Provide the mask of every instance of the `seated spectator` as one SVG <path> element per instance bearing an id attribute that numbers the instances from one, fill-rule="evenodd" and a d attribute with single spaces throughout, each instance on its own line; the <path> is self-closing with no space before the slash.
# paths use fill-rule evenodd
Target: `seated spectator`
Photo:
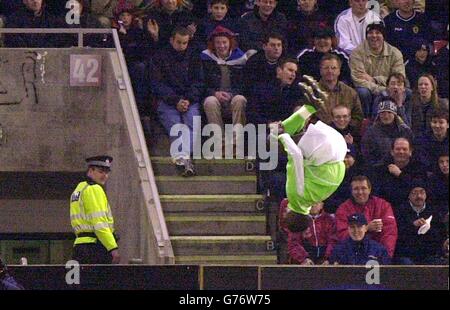
<path id="1" fill-rule="evenodd" d="M 187 28 L 190 32 L 191 37 L 193 37 L 196 31 L 196 27 L 194 23 L 194 18 L 189 9 L 191 4 L 187 4 L 182 1 L 170 0 L 157 0 L 152 3 L 147 18 L 144 19 L 143 23 L 147 41 L 151 46 L 155 45 L 159 48 L 167 45 L 174 29 L 178 26 Z"/>
<path id="2" fill-rule="evenodd" d="M 57 19 L 48 13 L 43 3 L 43 0 L 23 0 L 23 5 L 21 9 L 12 14 L 7 18 L 6 25 L 7 28 L 57 28 L 58 24 Z M 48 34 L 31 34 L 25 33 L 23 34 L 11 34 L 5 35 L 5 47 L 18 48 L 23 47 L 32 48 L 59 47 L 58 37 Z"/>
<path id="3" fill-rule="evenodd" d="M 449 71 L 448 66 L 449 68 L 449 43 L 445 47 L 440 49 L 437 54 L 433 60 L 433 66 L 435 67 L 436 77 L 438 85 L 438 93 L 440 97 L 448 99 L 449 97 Z M 445 2 L 448 4 L 448 1 Z"/>
<path id="4" fill-rule="evenodd" d="M 130 5 L 135 8 L 143 6 L 146 0 L 97 0 L 93 1 L 89 1 L 90 5 L 91 12 L 95 15 L 99 17 L 99 20 L 103 27 L 108 28 L 112 26 L 111 22 L 114 17 L 116 8 L 123 9 L 119 6 L 126 6 Z M 152 0 L 152 2 L 158 2 L 153 0 Z"/>
<path id="5" fill-rule="evenodd" d="M 182 176 L 194 176 L 195 172 L 191 157 L 193 150 L 194 139 L 197 135 L 193 131 L 194 127 L 193 125 L 194 117 L 200 117 L 200 94 L 192 85 L 198 75 L 198 63 L 195 56 L 192 55 L 188 48 L 190 33 L 186 28 L 179 27 L 175 29 L 170 41 L 170 47 L 163 49 L 156 54 L 152 62 L 152 78 L 151 82 L 152 90 L 158 101 L 158 115 L 160 120 L 173 142 L 181 139 L 183 145 L 174 150 L 171 148 L 171 155 Z M 175 124 L 184 124 L 189 130 L 189 137 L 182 131 L 178 132 L 177 136 L 170 135 L 171 129 Z"/>
<path id="6" fill-rule="evenodd" d="M 330 24 L 334 24 L 334 22 L 339 14 L 348 8 L 348 1 L 336 0 L 318 0 L 318 2 L 319 10 L 329 18 L 329 22 Z"/>
<path id="7" fill-rule="evenodd" d="M 392 13 L 396 11 L 395 10 L 399 8 L 399 1 L 397 0 L 378 0 L 376 1 L 380 2 L 380 7 L 381 15 L 383 18 Z M 414 0 L 414 10 L 423 13 L 425 10 L 425 1 L 427 0 Z M 429 3 L 430 0 L 428 0 Z"/>
<path id="8" fill-rule="evenodd" d="M 366 131 L 362 137 L 361 144 L 361 150 L 367 166 L 375 169 L 383 165 L 384 160 L 390 153 L 392 143 L 396 137 L 406 137 L 411 140 L 412 138 L 412 130 L 398 117 L 396 104 L 388 99 L 379 103 L 378 114 L 374 122 Z"/>
<path id="9" fill-rule="evenodd" d="M 325 200 L 324 208 L 326 212 L 331 214 L 335 214 L 338 206 L 345 202 L 351 195 L 351 181 L 354 176 L 361 175 L 362 169 L 360 161 L 360 157 L 357 152 L 354 146 L 348 143 L 348 151 L 344 160 L 346 171 L 344 179 L 339 187 L 330 197 Z"/>
<path id="10" fill-rule="evenodd" d="M 116 16 L 117 22 L 113 23 L 117 25 L 119 38 L 121 45 L 127 64 L 128 70 L 132 84 L 139 112 L 141 116 L 145 116 L 153 114 L 150 110 L 148 102 L 149 98 L 148 81 L 147 76 L 148 72 L 147 65 L 151 52 L 149 47 L 146 43 L 144 37 L 144 32 L 139 26 L 134 14 L 135 9 L 131 7 L 125 7 L 116 11 Z"/>
<path id="11" fill-rule="evenodd" d="M 351 111 L 349 107 L 345 105 L 339 104 L 334 107 L 331 111 L 332 117 L 332 123 L 330 126 L 332 127 L 342 134 L 348 145 L 351 145 L 356 149 L 354 150 L 359 152 L 360 148 L 360 143 L 361 137 L 360 132 L 360 128 L 354 125 L 356 123 L 352 119 Z"/>
<path id="12" fill-rule="evenodd" d="M 318 81 L 320 78 L 320 66 L 318 65 L 322 58 L 326 54 L 333 54 L 340 58 L 341 65 L 340 72 L 341 70 L 340 80 L 351 86 L 351 78 L 348 63 L 348 56 L 343 52 L 333 47 L 336 45 L 336 39 L 333 31 L 328 28 L 324 29 L 318 29 L 313 32 L 313 48 L 307 48 L 300 51 L 297 56 L 302 75 L 308 75 L 313 77 Z M 299 50 L 295 50 L 296 53 Z"/>
<path id="13" fill-rule="evenodd" d="M 307 1 L 298 1 L 298 10 L 292 10 L 293 14 L 288 18 L 287 31 L 287 37 L 290 54 L 297 54 L 301 49 L 313 47 L 314 42 L 314 33 L 318 30 L 332 25 L 328 25 L 328 17 L 318 10 L 317 0 L 309 0 Z"/>
<path id="14" fill-rule="evenodd" d="M 422 163 L 416 160 L 413 156 L 413 148 L 409 139 L 400 136 L 393 141 L 389 158 L 385 159 L 383 166 L 374 171 L 374 177 L 373 181 L 375 189 L 374 192 L 379 196 L 390 202 L 393 208 L 396 209 L 407 199 L 409 190 L 412 182 L 419 181 L 423 181 L 427 179 L 426 168 Z"/>
<path id="15" fill-rule="evenodd" d="M 431 131 L 427 131 L 425 134 L 421 135 L 415 139 L 415 143 L 417 151 L 417 157 L 427 168 L 427 172 L 432 173 L 434 170 L 439 156 L 444 150 L 448 149 L 449 143 L 448 133 L 449 125 L 449 110 L 442 110 L 438 109 L 431 112 L 431 124 L 430 122 Z"/>
<path id="16" fill-rule="evenodd" d="M 62 23 L 60 19 L 60 27 L 65 28 L 102 28 L 102 25 L 97 17 L 90 13 L 87 0 L 72 0 L 73 10 L 78 12 L 79 16 L 79 21 L 68 24 L 66 20 Z M 108 39 L 107 35 L 97 34 L 85 34 L 83 38 L 84 42 L 83 41 L 84 46 L 96 48 L 109 47 Z M 66 35 L 60 45 L 65 47 L 78 46 L 78 35 L 70 35 L 68 39 Z"/>
<path id="17" fill-rule="evenodd" d="M 429 20 L 431 25 L 431 29 L 430 29 L 434 36 L 434 40 L 438 40 L 447 39 L 448 41 L 448 34 L 449 14 L 448 16 L 449 8 L 449 1 L 445 0 L 426 0 L 426 3 L 425 12 Z M 425 0 L 421 1 L 425 2 Z"/>
<path id="18" fill-rule="evenodd" d="M 194 42 L 197 48 L 201 51 L 207 48 L 207 41 L 209 37 L 214 30 L 217 26 L 221 26 L 231 30 L 231 31 L 236 32 L 237 30 L 237 21 L 231 18 L 228 13 L 230 5 L 229 4 L 229 0 L 210 0 L 208 6 L 208 11 L 211 12 L 200 20 L 197 26 L 197 30 L 194 37 Z"/>
<path id="19" fill-rule="evenodd" d="M 397 239 L 397 226 L 395 217 L 391 205 L 383 199 L 371 195 L 372 187 L 370 180 L 365 176 L 355 176 L 351 182 L 351 189 L 352 197 L 339 206 L 336 212 L 336 220 L 337 236 L 338 240 L 343 240 L 347 239 L 349 235 L 348 226 L 348 217 L 356 213 L 363 213 L 368 223 L 367 227 L 369 238 L 382 244 L 387 250 L 390 257 L 393 257 Z"/>
<path id="20" fill-rule="evenodd" d="M 245 13 L 241 18 L 239 27 L 240 31 L 239 41 L 240 45 L 243 50 L 249 50 L 251 49 L 260 50 L 262 47 L 265 34 L 271 31 L 277 32 L 282 34 L 286 33 L 287 21 L 285 15 L 275 10 L 278 3 L 278 0 L 255 0 L 255 7 L 253 11 Z"/>
<path id="21" fill-rule="evenodd" d="M 339 80 L 342 66 L 342 64 L 339 57 L 333 54 L 325 54 L 320 61 L 319 65 L 320 67 L 320 77 L 319 84 L 320 88 L 328 94 L 328 98 L 325 102 L 325 106 L 327 107 L 327 111 L 319 110 L 317 115 L 320 120 L 327 124 L 331 124 L 333 119 L 331 111 L 336 105 L 346 105 L 351 111 L 351 123 L 355 128 L 359 128 L 364 117 L 360 100 L 356 91 Z"/>
<path id="22" fill-rule="evenodd" d="M 433 204 L 436 206 L 439 213 L 441 222 L 446 226 L 446 230 L 448 234 L 449 216 L 449 154 L 448 149 L 443 150 L 438 159 L 438 167 L 436 167 L 435 172 L 430 179 L 430 193 Z"/>
<path id="23" fill-rule="evenodd" d="M 369 230 L 367 221 L 364 214 L 360 213 L 354 213 L 348 217 L 347 221 L 348 229 L 347 227 L 349 237 L 339 242 L 335 247 L 330 258 L 330 263 L 336 265 L 366 265 L 368 261 L 376 260 L 381 265 L 385 265 L 390 264 L 391 258 L 390 258 L 386 249 L 383 245 L 373 240 L 368 236 L 366 235 Z"/>
<path id="24" fill-rule="evenodd" d="M 265 37 L 263 44 L 262 51 L 260 51 L 249 59 L 244 67 L 243 90 L 244 95 L 248 98 L 250 97 L 254 86 L 276 80 L 276 69 L 279 61 L 284 53 L 285 40 L 282 35 L 274 32 L 270 32 Z"/>
<path id="25" fill-rule="evenodd" d="M 268 124 L 272 122 L 286 119 L 291 115 L 296 107 L 300 105 L 303 94 L 295 82 L 298 68 L 296 60 L 287 58 L 279 61 L 276 71 L 276 80 L 258 84 L 253 89 L 252 95 L 249 99 L 249 103 L 247 111 L 249 122 L 255 124 Z"/>
<path id="26" fill-rule="evenodd" d="M 412 132 L 417 136 L 424 134 L 432 128 L 430 128 L 431 120 L 431 115 L 433 110 L 438 109 L 448 110 L 449 106 L 448 99 L 443 99 L 438 97 L 437 82 L 431 74 L 424 74 L 418 78 L 418 90 L 412 95 Z"/>
<path id="27" fill-rule="evenodd" d="M 414 0 L 403 0 L 398 2 L 398 9 L 384 18 L 384 22 L 386 26 L 386 41 L 399 49 L 403 54 L 405 62 L 415 59 L 416 43 L 418 41 L 428 44 L 433 40 L 428 20 L 425 15 L 414 10 Z"/>
<path id="28" fill-rule="evenodd" d="M 397 105 L 397 114 L 408 127 L 411 127 L 411 117 L 412 112 L 411 93 L 409 89 L 406 89 L 406 81 L 404 76 L 400 73 L 393 73 L 388 76 L 387 82 L 387 88 L 380 93 L 375 99 L 372 108 L 372 112 L 371 119 L 374 119 L 378 114 L 378 107 L 380 102 L 384 101 L 389 98 L 393 102 Z"/>
<path id="29" fill-rule="evenodd" d="M 444 227 L 440 221 L 436 206 L 427 199 L 427 187 L 425 183 L 421 182 L 414 182 L 410 187 L 409 196 L 401 206 L 396 209 L 396 215 L 399 234 L 395 255 L 398 263 L 402 265 L 423 265 L 432 264 L 435 262 L 441 251 L 442 246 L 447 238 Z"/>
<path id="30" fill-rule="evenodd" d="M 288 245 L 290 260 L 290 264 L 311 265 L 328 265 L 328 259 L 331 254 L 333 247 L 336 242 L 335 227 L 335 223 L 334 218 L 323 210 L 323 202 L 316 203 L 318 204 L 313 205 L 310 211 L 311 221 L 309 226 L 306 231 L 297 233 L 289 233 Z"/>
<path id="31" fill-rule="evenodd" d="M 432 60 L 431 51 L 431 46 L 424 41 L 419 40 L 412 44 L 412 48 L 414 51 L 414 57 L 405 62 L 405 68 L 407 76 L 409 83 L 412 87 L 417 87 L 418 78 L 423 74 L 435 74 L 436 70 L 435 66 Z"/>
<path id="32" fill-rule="evenodd" d="M 222 128 L 224 127 L 223 112 L 231 116 L 233 125 L 239 124 L 246 125 L 246 118 L 245 111 L 247 103 L 247 99 L 242 94 L 242 84 L 243 86 L 242 74 L 243 68 L 249 57 L 255 53 L 254 49 L 245 53 L 237 47 L 237 42 L 235 38 L 235 34 L 228 29 L 218 25 L 211 35 L 208 42 L 208 48 L 201 53 L 201 79 L 198 85 L 200 87 L 205 87 L 207 96 L 203 104 L 204 110 L 209 123 L 218 125 Z"/>
<path id="33" fill-rule="evenodd" d="M 367 39 L 354 50 L 350 58 L 350 64 L 351 74 L 354 84 L 362 102 L 365 117 L 370 117 L 373 97 L 386 89 L 386 83 L 388 76 L 394 73 L 400 73 L 406 77 L 402 54 L 398 49 L 384 41 L 384 25 L 380 23 L 369 24 L 366 30 L 366 35 Z"/>
<path id="34" fill-rule="evenodd" d="M 336 35 L 339 41 L 338 47 L 349 55 L 359 46 L 364 42 L 366 38 L 363 34 L 367 33 L 367 26 L 376 22 L 382 21 L 377 13 L 368 9 L 368 0 L 349 0 L 350 8 L 345 10 L 337 16 L 334 24 Z"/>

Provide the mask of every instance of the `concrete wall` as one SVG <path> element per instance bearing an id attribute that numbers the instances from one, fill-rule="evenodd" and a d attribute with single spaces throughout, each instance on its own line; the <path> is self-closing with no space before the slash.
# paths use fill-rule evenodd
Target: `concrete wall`
<path id="1" fill-rule="evenodd" d="M 137 169 L 137 164 L 124 119 L 124 115 L 120 100 L 125 100 L 124 91 L 119 90 L 117 79 L 122 73 L 117 69 L 118 59 L 114 50 L 80 50 L 73 48 L 56 50 L 48 49 L 0 49 L 0 124 L 4 137 L 0 141 L 0 233 L 41 232 L 67 232 L 71 230 L 69 219 L 69 194 L 74 188 L 76 182 L 67 182 L 66 188 L 51 199 L 34 199 L 30 189 L 21 191 L 12 196 L 2 184 L 14 178 L 14 172 L 30 173 L 30 178 L 42 175 L 31 182 L 41 183 L 43 172 L 51 172 L 57 176 L 60 172 L 73 173 L 83 173 L 86 169 L 84 159 L 90 155 L 109 154 L 114 157 L 113 168 L 106 188 L 121 240 L 120 244 L 123 262 L 140 257 L 141 211 L 144 202 Z M 100 87 L 69 87 L 69 55 L 74 53 L 79 54 L 98 54 L 102 56 L 102 82 Z M 46 186 L 51 187 L 65 181 L 61 173 L 61 178 L 55 177 L 51 180 L 46 180 Z M 15 187 L 20 187 L 23 182 L 17 181 Z"/>

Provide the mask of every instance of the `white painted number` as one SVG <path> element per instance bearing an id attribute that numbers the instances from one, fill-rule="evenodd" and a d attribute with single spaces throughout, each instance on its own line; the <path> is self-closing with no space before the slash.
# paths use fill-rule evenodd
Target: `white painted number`
<path id="1" fill-rule="evenodd" d="M 86 80 L 87 83 L 97 83 L 99 82 L 99 78 L 93 76 L 97 74 L 99 68 L 99 64 L 97 59 L 92 59 L 92 58 L 87 61 L 87 68 L 92 70 L 88 72 Z"/>
<path id="2" fill-rule="evenodd" d="M 73 73 L 73 77 L 78 80 L 78 82 L 82 83 L 85 82 L 85 71 L 84 64 L 81 59 L 77 58 L 75 61 L 74 69 Z"/>

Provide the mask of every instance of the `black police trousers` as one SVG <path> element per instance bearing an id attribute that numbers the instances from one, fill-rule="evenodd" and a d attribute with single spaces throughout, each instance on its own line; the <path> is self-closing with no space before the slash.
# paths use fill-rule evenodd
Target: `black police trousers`
<path id="1" fill-rule="evenodd" d="M 72 259 L 78 261 L 79 264 L 112 264 L 112 256 L 100 242 L 96 243 L 79 244 L 75 245 L 73 249 Z"/>

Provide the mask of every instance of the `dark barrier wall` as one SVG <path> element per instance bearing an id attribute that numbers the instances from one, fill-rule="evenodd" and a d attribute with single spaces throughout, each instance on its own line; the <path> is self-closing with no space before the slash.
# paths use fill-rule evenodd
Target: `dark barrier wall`
<path id="1" fill-rule="evenodd" d="M 257 289 L 268 290 L 284 290 L 288 289 L 299 290 L 368 289 L 395 290 L 448 290 L 448 282 L 449 270 L 448 266 L 412 267 L 400 266 L 380 267 L 379 277 L 374 274 L 374 270 L 363 267 L 305 267 L 277 266 L 268 267 L 248 266 L 185 266 L 181 265 L 169 266 L 82 266 L 80 272 L 80 285 L 67 285 L 66 280 L 66 274 L 69 270 L 62 266 L 10 266 L 10 270 L 14 277 L 28 289 L 44 290 L 97 289 L 120 289 L 131 290 L 135 289 L 154 290 L 253 290 Z M 376 280 L 377 276 L 380 284 L 368 284 L 365 279 Z"/>

